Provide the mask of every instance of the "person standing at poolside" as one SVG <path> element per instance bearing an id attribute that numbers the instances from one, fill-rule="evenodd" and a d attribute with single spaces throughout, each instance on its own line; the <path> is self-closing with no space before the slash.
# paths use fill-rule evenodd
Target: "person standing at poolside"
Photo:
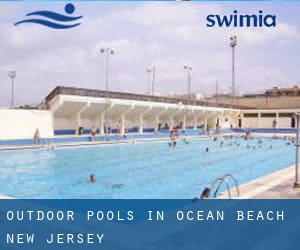
<path id="1" fill-rule="evenodd" d="M 103 130 L 104 134 L 107 134 L 107 127 L 105 121 L 103 124 Z"/>
<path id="2" fill-rule="evenodd" d="M 121 134 L 121 123 L 122 122 L 118 121 L 117 126 L 117 132 L 120 136 Z"/>
<path id="3" fill-rule="evenodd" d="M 272 125 L 273 129 L 276 129 L 277 127 L 277 121 L 275 120 L 274 119 Z"/>
<path id="4" fill-rule="evenodd" d="M 91 137 L 92 135 L 91 139 L 93 140 L 95 138 L 97 130 L 94 124 L 91 129 Z"/>
<path id="5" fill-rule="evenodd" d="M 35 145 L 39 145 L 40 143 L 40 133 L 38 127 L 35 132 L 33 137 L 34 143 Z"/>
<path id="6" fill-rule="evenodd" d="M 174 137 L 175 135 L 175 130 L 173 127 L 172 130 L 170 132 L 170 140 L 172 141 L 176 138 Z"/>

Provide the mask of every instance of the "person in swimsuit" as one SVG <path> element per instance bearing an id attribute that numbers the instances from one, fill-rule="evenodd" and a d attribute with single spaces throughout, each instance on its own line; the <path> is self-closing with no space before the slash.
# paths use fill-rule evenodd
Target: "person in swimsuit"
<path id="1" fill-rule="evenodd" d="M 92 175 L 91 173 L 89 182 L 91 183 L 95 183 L 96 181 L 96 177 L 93 173 Z"/>

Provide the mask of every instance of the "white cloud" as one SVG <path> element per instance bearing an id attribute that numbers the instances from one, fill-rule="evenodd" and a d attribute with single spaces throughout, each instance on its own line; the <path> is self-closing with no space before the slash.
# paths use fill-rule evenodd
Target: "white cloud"
<path id="1" fill-rule="evenodd" d="M 227 90 L 230 82 L 231 53 L 228 42 L 229 36 L 234 34 L 238 36 L 237 59 L 237 82 L 244 91 L 257 89 L 271 84 L 276 81 L 287 81 L 295 82 L 299 80 L 298 68 L 294 65 L 296 58 L 295 50 L 299 50 L 299 36 L 298 17 L 293 17 L 298 21 L 292 23 L 284 18 L 289 14 L 288 9 L 282 10 L 278 25 L 275 29 L 234 28 L 206 28 L 205 23 L 206 15 L 212 13 L 230 13 L 228 4 L 204 3 L 131 3 L 119 5 L 113 4 L 79 3 L 77 11 L 85 15 L 81 26 L 75 29 L 64 31 L 56 31 L 33 25 L 27 25 L 14 27 L 12 16 L 16 15 L 22 18 L 26 13 L 27 9 L 13 4 L 9 5 L 10 14 L 0 16 L 0 81 L 5 88 L 0 95 L 0 104 L 9 103 L 8 96 L 10 86 L 7 75 L 7 71 L 13 68 L 17 70 L 17 92 L 20 102 L 36 102 L 46 95 L 49 90 L 57 85 L 67 85 L 98 88 L 103 88 L 105 72 L 104 56 L 99 52 L 102 47 L 107 45 L 115 49 L 115 53 L 110 60 L 110 89 L 145 93 L 147 89 L 147 81 L 146 68 L 155 64 L 157 71 L 156 89 L 163 93 L 187 91 L 184 84 L 185 73 L 182 69 L 183 64 L 189 64 L 193 67 L 192 76 L 192 89 L 207 94 L 213 92 L 215 80 L 219 80 L 220 89 Z M 63 5 L 44 4 L 43 7 L 61 10 Z M 31 9 L 36 8 L 39 4 L 31 4 Z M 295 6 L 300 10 L 300 5 Z"/>

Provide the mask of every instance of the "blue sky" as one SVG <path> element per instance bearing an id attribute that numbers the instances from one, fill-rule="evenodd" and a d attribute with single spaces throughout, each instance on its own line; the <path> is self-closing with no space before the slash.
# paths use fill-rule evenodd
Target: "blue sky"
<path id="1" fill-rule="evenodd" d="M 236 81 L 239 91 L 243 93 L 257 91 L 276 85 L 281 86 L 292 86 L 300 83 L 299 59 L 300 45 L 300 2 L 251 2 L 247 3 L 209 2 L 186 3 L 174 2 L 133 2 L 129 3 L 123 2 L 85 2 L 76 3 L 76 11 L 74 15 L 83 15 L 82 24 L 77 28 L 61 31 L 30 24 L 16 26 L 12 24 L 24 18 L 26 14 L 32 11 L 46 9 L 62 13 L 66 2 L 44 3 L 30 2 L 24 3 L 10 2 L 0 2 L 0 82 L 1 86 L 0 105 L 7 106 L 10 102 L 10 83 L 8 77 L 8 70 L 17 69 L 16 89 L 17 103 L 39 103 L 50 90 L 59 85 L 104 89 L 105 83 L 104 56 L 98 52 L 106 44 L 113 47 L 116 53 L 111 57 L 110 78 L 110 90 L 144 93 L 148 90 L 146 68 L 155 65 L 157 69 L 156 92 L 163 94 L 186 92 L 185 74 L 182 68 L 186 63 L 192 66 L 192 91 L 208 95 L 214 92 L 216 79 L 219 83 L 221 92 L 229 92 L 231 78 L 231 52 L 229 46 L 229 36 L 238 35 Z M 242 13 L 258 13 L 258 10 L 277 15 L 277 27 L 272 29 L 264 28 L 206 28 L 206 18 L 207 14 L 231 14 L 235 9 Z"/>

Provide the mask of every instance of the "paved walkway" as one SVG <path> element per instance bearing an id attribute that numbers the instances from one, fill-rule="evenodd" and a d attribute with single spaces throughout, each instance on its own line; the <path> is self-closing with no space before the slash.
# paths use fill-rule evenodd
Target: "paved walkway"
<path id="1" fill-rule="evenodd" d="M 72 142 L 68 142 L 52 143 L 48 145 L 47 144 L 33 145 L 27 145 L 5 146 L 0 146 L 0 151 L 3 150 L 10 150 L 29 149 L 46 148 L 55 147 L 53 148 L 60 147 L 82 146 L 87 146 L 104 144 L 108 144 L 129 143 L 142 142 L 157 141 L 161 141 L 163 140 L 168 141 L 170 140 L 169 135 L 164 136 L 166 137 L 160 137 L 138 138 L 132 138 L 116 140 L 107 140 L 109 141 L 102 140 L 88 141 Z M 209 136 L 207 135 L 184 135 L 179 138 L 179 139 L 186 138 L 190 139 L 197 138 L 206 138 Z M 225 134 L 225 133 L 221 135 L 232 135 L 230 134 Z"/>
<path id="2" fill-rule="evenodd" d="M 290 167 L 280 170 L 266 176 L 262 177 L 240 186 L 240 193 L 241 193 L 240 197 L 235 197 L 233 198 L 252 199 L 300 199 L 300 188 L 297 189 L 293 188 L 294 181 L 295 175 L 295 166 L 290 166 Z M 223 194 L 218 198 L 228 198 L 228 194 Z M 236 190 L 232 188 L 232 192 L 233 196 L 236 192 Z"/>

